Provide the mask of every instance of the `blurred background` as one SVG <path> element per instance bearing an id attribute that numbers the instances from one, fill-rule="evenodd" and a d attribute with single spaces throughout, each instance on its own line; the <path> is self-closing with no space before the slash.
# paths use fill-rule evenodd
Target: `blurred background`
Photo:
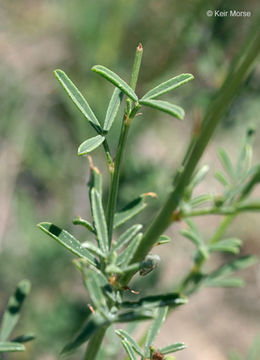
<path id="1" fill-rule="evenodd" d="M 238 51 L 256 17 L 258 1 L 187 0 L 180 2 L 172 0 L 101 0 L 0 0 L 0 106 L 1 111 L 0 136 L 0 316 L 19 279 L 28 278 L 32 284 L 32 292 L 24 307 L 21 321 L 16 332 L 34 332 L 38 339 L 29 345 L 26 354 L 9 355 L 8 359 L 30 359 L 49 360 L 56 359 L 61 348 L 84 321 L 88 300 L 79 275 L 72 262 L 72 256 L 35 227 L 41 221 L 50 221 L 70 231 L 81 240 L 86 240 L 86 231 L 72 225 L 72 219 L 78 215 L 89 217 L 89 206 L 86 187 L 89 171 L 87 158 L 77 158 L 77 146 L 94 132 L 66 96 L 53 75 L 53 69 L 60 68 L 65 71 L 84 94 L 98 118 L 102 121 L 113 87 L 89 70 L 94 64 L 102 64 L 117 72 L 124 79 L 128 81 L 136 46 L 141 41 L 144 46 L 144 56 L 137 91 L 140 95 L 159 82 L 183 72 L 193 73 L 195 80 L 168 95 L 168 99 L 182 106 L 186 112 L 185 120 L 181 123 L 155 110 L 143 109 L 143 116 L 137 117 L 131 129 L 120 189 L 119 208 L 140 194 L 151 190 L 159 194 L 159 200 L 151 200 L 149 208 L 140 217 L 147 225 L 168 193 L 174 171 L 180 162 L 194 124 L 201 115 L 225 77 L 232 58 Z M 226 360 L 233 348 L 244 357 L 245 353 L 260 329 L 260 265 L 243 272 L 247 284 L 245 289 L 205 289 L 191 298 L 189 303 L 172 314 L 163 327 L 160 346 L 173 342 L 184 341 L 189 348 L 176 356 L 178 360 Z M 200 189 L 201 193 L 208 191 L 217 194 L 221 189 L 212 175 L 220 166 L 216 153 L 218 147 L 225 147 L 232 159 L 236 159 L 239 147 L 248 127 L 258 125 L 260 109 L 259 95 L 260 85 L 260 67 L 258 63 L 225 116 L 201 163 L 210 165 L 211 170 Z M 144 292 L 146 287 L 168 287 L 186 274 L 191 265 L 192 247 L 179 233 L 180 224 L 167 231 L 174 241 L 166 248 L 158 249 L 163 261 L 159 269 L 146 278 L 146 283 L 133 285 Z M 257 214 L 244 214 L 235 221 L 229 231 L 232 236 L 240 237 L 244 242 L 242 253 L 260 255 L 259 218 Z M 249 18 L 207 17 L 206 12 L 213 9 L 252 11 Z M 198 219 L 202 233 L 209 237 L 219 222 L 219 217 Z M 102 149 L 93 154 L 95 163 L 103 171 L 106 192 L 108 184 Z M 120 115 L 108 140 L 114 152 L 120 128 Z M 254 161 L 260 158 L 260 131 L 256 131 Z M 225 261 L 223 255 L 215 258 L 216 264 Z M 79 359 L 80 352 L 70 359 Z"/>

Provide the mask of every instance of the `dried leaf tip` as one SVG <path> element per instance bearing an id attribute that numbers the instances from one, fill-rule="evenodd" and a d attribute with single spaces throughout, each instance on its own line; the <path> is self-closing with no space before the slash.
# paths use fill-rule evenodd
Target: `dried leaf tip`
<path id="1" fill-rule="evenodd" d="M 89 154 L 88 158 L 90 167 L 93 171 L 95 171 L 99 174 L 101 174 L 100 170 L 94 165 L 93 161 L 91 156 Z"/>
<path id="2" fill-rule="evenodd" d="M 137 49 L 137 50 L 141 52 L 142 50 L 143 52 L 143 47 L 142 43 L 139 43 Z"/>
<path id="3" fill-rule="evenodd" d="M 146 197 L 158 198 L 158 195 L 154 192 L 146 192 L 148 193 L 144 193 L 143 196 Z"/>

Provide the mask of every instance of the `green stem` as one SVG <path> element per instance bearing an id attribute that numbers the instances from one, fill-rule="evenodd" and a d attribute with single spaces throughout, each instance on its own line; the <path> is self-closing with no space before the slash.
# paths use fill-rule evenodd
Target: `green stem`
<path id="1" fill-rule="evenodd" d="M 114 168 L 111 173 L 112 175 L 111 184 L 108 201 L 107 214 L 107 221 L 108 231 L 109 245 L 111 245 L 113 231 L 114 217 L 116 206 L 118 191 L 120 173 L 122 160 L 124 153 L 126 145 L 127 138 L 131 121 L 134 117 L 136 115 L 136 111 L 140 108 L 137 104 L 131 112 L 131 105 L 130 101 L 127 101 L 127 104 L 121 130 L 117 151 L 116 155 Z M 130 85 L 134 91 L 135 90 L 142 58 L 143 49 L 140 43 L 137 48 L 130 82 Z"/>
<path id="2" fill-rule="evenodd" d="M 83 360 L 93 360 L 95 359 L 97 355 L 106 332 L 107 328 L 108 327 L 104 327 L 97 331 L 97 332 L 89 341 L 87 346 L 85 354 Z"/>
<path id="3" fill-rule="evenodd" d="M 181 212 L 179 216 L 182 218 L 210 215 L 235 215 L 240 213 L 241 212 L 248 212 L 253 211 L 251 212 L 259 211 L 260 209 L 260 205 L 259 201 L 254 203 L 244 204 L 237 206 L 228 207 L 216 208 L 206 208 L 194 210 L 186 212 Z"/>
<path id="4" fill-rule="evenodd" d="M 231 75 L 228 75 L 223 85 L 217 93 L 213 102 L 206 112 L 200 133 L 191 148 L 188 155 L 185 156 L 185 164 L 181 165 L 180 169 L 174 179 L 174 187 L 162 209 L 144 235 L 141 242 L 134 255 L 132 262 L 139 262 L 147 255 L 158 238 L 173 221 L 173 212 L 177 209 L 186 187 L 189 183 L 192 175 L 199 161 L 217 126 L 225 112 L 228 108 L 243 82 L 249 71 L 260 50 L 260 31 L 251 40 L 251 45 L 248 50 L 247 54 L 241 54 L 241 62 L 235 71 L 231 71 Z M 124 280 L 127 284 L 133 275 L 133 274 L 129 274 Z"/>
<path id="5" fill-rule="evenodd" d="M 106 139 L 105 139 L 103 143 L 103 147 L 106 155 L 108 167 L 110 168 L 113 163 L 113 159 L 112 159 L 108 143 Z"/>

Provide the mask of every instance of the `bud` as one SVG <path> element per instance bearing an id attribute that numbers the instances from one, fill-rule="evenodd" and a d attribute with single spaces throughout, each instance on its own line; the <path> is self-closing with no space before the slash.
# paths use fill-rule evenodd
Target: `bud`
<path id="1" fill-rule="evenodd" d="M 139 273 L 141 276 L 145 276 L 146 275 L 152 271 L 158 266 L 160 261 L 160 257 L 158 255 L 154 255 L 150 254 L 149 255 L 148 254 L 142 263 L 141 261 Z"/>

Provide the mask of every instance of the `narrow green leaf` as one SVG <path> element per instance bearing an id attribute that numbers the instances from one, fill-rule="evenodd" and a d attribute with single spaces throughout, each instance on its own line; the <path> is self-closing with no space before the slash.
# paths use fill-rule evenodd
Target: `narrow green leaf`
<path id="1" fill-rule="evenodd" d="M 226 186 L 230 185 L 230 182 L 227 177 L 223 172 L 219 171 L 218 170 L 215 174 L 215 178 L 224 186 Z"/>
<path id="2" fill-rule="evenodd" d="M 89 230 L 90 232 L 95 233 L 95 230 L 91 223 L 84 219 L 83 219 L 79 216 L 77 217 L 73 220 L 73 224 L 75 225 L 79 225 L 83 226 Z"/>
<path id="3" fill-rule="evenodd" d="M 223 167 L 227 173 L 230 177 L 232 179 L 236 178 L 235 177 L 234 169 L 230 158 L 226 151 L 223 149 L 219 149 L 218 154 L 220 160 Z"/>
<path id="4" fill-rule="evenodd" d="M 125 301 L 122 303 L 122 307 L 127 308 L 139 309 L 140 308 L 153 309 L 155 308 L 168 306 L 171 307 L 176 307 L 187 303 L 187 298 L 184 296 L 177 293 L 169 293 L 167 294 L 163 294 L 151 296 L 144 297 L 135 302 L 133 301 Z"/>
<path id="5" fill-rule="evenodd" d="M 169 92 L 178 87 L 194 79 L 193 75 L 189 74 L 182 74 L 167 80 L 168 81 L 162 83 L 149 91 L 143 96 L 142 100 L 147 99 L 152 99 L 161 95 L 165 93 Z"/>
<path id="6" fill-rule="evenodd" d="M 190 229 L 182 229 L 180 232 L 183 236 L 192 241 L 195 245 L 199 247 L 200 246 L 204 245 L 202 238 L 195 233 Z"/>
<path id="7" fill-rule="evenodd" d="M 165 321 L 168 310 L 168 307 L 162 307 L 158 309 L 157 314 L 150 327 L 146 338 L 145 345 L 145 357 L 148 358 L 149 356 L 150 350 L 150 346 L 152 346 L 159 332 L 161 327 L 164 322 Z"/>
<path id="8" fill-rule="evenodd" d="M 30 290 L 30 283 L 28 280 L 24 280 L 20 282 L 19 283 L 14 293 L 11 297 L 8 302 L 7 308 L 4 314 L 0 331 L 0 341 L 4 341 L 8 340 L 8 339 L 15 327 L 20 317 L 20 314 L 23 303 L 26 297 L 29 294 Z"/>
<path id="9" fill-rule="evenodd" d="M 79 146 L 78 150 L 78 154 L 79 156 L 88 154 L 94 150 L 98 147 L 104 142 L 105 138 L 104 136 L 98 135 L 96 136 L 91 138 L 85 141 Z"/>
<path id="10" fill-rule="evenodd" d="M 106 132 L 108 132 L 111 128 L 118 112 L 120 106 L 121 100 L 122 102 L 123 95 L 120 89 L 119 88 L 115 88 L 108 106 L 104 123 L 103 130 Z"/>
<path id="11" fill-rule="evenodd" d="M 159 236 L 158 241 L 153 245 L 156 246 L 166 244 L 170 242 L 171 242 L 171 238 L 169 236 L 165 235 L 160 235 L 160 238 Z"/>
<path id="12" fill-rule="evenodd" d="M 242 287 L 244 286 L 244 282 L 241 278 L 237 278 L 233 277 L 227 278 L 220 277 L 218 278 L 210 278 L 206 280 L 205 285 L 209 287 Z"/>
<path id="13" fill-rule="evenodd" d="M 175 352 L 188 348 L 187 347 L 184 343 L 177 343 L 161 348 L 159 351 L 164 355 Z"/>
<path id="14" fill-rule="evenodd" d="M 47 222 L 43 222 L 37 225 L 40 229 L 51 237 L 75 255 L 88 260 L 90 264 L 96 266 L 96 262 L 94 258 L 89 252 L 87 249 L 83 248 L 81 243 L 72 235 L 68 232 L 51 223 Z"/>
<path id="15" fill-rule="evenodd" d="M 107 308 L 106 300 L 100 286 L 100 280 L 97 273 L 93 270 L 86 268 L 83 270 L 84 278 L 84 282 L 88 291 L 90 297 L 92 301 L 95 308 L 95 309 L 100 310 L 103 308 Z"/>
<path id="16" fill-rule="evenodd" d="M 184 117 L 185 113 L 183 109 L 179 106 L 175 105 L 165 101 L 159 100 L 148 100 L 144 99 L 146 100 L 140 100 L 140 104 L 145 105 L 143 106 L 151 107 L 166 113 L 175 117 L 180 120 L 182 120 Z"/>
<path id="17" fill-rule="evenodd" d="M 26 335 L 22 335 L 17 337 L 11 340 L 13 341 L 11 342 L 24 343 L 34 340 L 37 337 L 33 334 L 28 334 Z"/>
<path id="18" fill-rule="evenodd" d="M 75 338 L 72 342 L 68 343 L 63 349 L 61 353 L 61 354 L 65 354 L 74 350 L 80 346 L 84 343 L 99 329 L 109 324 L 109 321 L 102 316 L 102 315 L 97 312 L 95 312 L 95 314 L 91 316 L 89 320 L 80 332 Z"/>
<path id="19" fill-rule="evenodd" d="M 130 343 L 126 340 L 122 340 L 122 344 L 125 350 L 128 355 L 130 360 L 137 360 L 137 357 L 135 355 L 133 348 L 132 348 Z"/>
<path id="20" fill-rule="evenodd" d="M 198 169 L 192 178 L 191 183 L 190 181 L 189 188 L 190 186 L 193 190 L 201 181 L 203 181 L 207 174 L 208 174 L 209 170 L 210 169 L 208 165 L 205 165 Z"/>
<path id="21" fill-rule="evenodd" d="M 83 244 L 82 242 L 82 247 L 85 248 L 91 253 L 95 256 L 100 257 L 104 259 L 106 258 L 106 254 L 99 249 L 98 247 L 93 244 L 88 242 L 84 242 Z"/>
<path id="22" fill-rule="evenodd" d="M 125 246 L 131 242 L 132 240 L 142 228 L 143 227 L 141 224 L 137 224 L 132 226 L 128 229 L 121 235 L 117 241 L 113 246 L 111 251 L 116 251 L 120 250 L 123 246 Z"/>
<path id="23" fill-rule="evenodd" d="M 144 356 L 143 351 L 142 349 L 135 340 L 136 339 L 133 339 L 131 335 L 127 332 L 124 330 L 120 329 L 115 331 L 118 336 L 122 339 L 128 341 L 128 342 L 136 353 L 141 356 Z"/>
<path id="24" fill-rule="evenodd" d="M 126 267 L 131 261 L 137 248 L 139 245 L 143 235 L 142 233 L 139 233 L 132 241 L 119 255 L 116 262 L 117 266 L 122 265 Z"/>
<path id="25" fill-rule="evenodd" d="M 86 100 L 77 88 L 65 73 L 61 70 L 55 70 L 54 73 L 56 77 L 61 84 L 64 89 L 76 106 L 87 119 L 90 123 L 97 131 L 97 132 L 101 133 L 101 127 L 95 115 L 91 109 L 87 101 Z"/>
<path id="26" fill-rule="evenodd" d="M 107 68 L 101 65 L 97 65 L 93 67 L 92 66 L 92 71 L 96 72 L 97 73 L 112 83 L 128 96 L 130 98 L 134 101 L 136 102 L 138 101 L 138 97 L 130 86 L 115 73 Z"/>
<path id="27" fill-rule="evenodd" d="M 192 199 L 191 200 L 189 203 L 190 206 L 193 207 L 193 208 L 206 203 L 209 202 L 211 202 L 213 197 L 211 194 L 205 194 L 197 196 Z"/>
<path id="28" fill-rule="evenodd" d="M 215 271 L 210 274 L 208 277 L 212 279 L 221 277 L 226 276 L 236 271 L 244 269 L 249 267 L 255 264 L 258 260 L 259 259 L 255 256 L 249 255 L 248 256 L 244 256 L 234 260 L 222 266 Z"/>
<path id="29" fill-rule="evenodd" d="M 107 226 L 104 213 L 101 197 L 97 190 L 94 187 L 91 191 L 91 201 L 92 213 L 94 221 L 94 225 L 97 233 L 97 238 L 100 249 L 106 254 L 107 254 L 108 250 L 108 239 Z"/>
<path id="30" fill-rule="evenodd" d="M 209 251 L 212 252 L 229 252 L 234 254 L 238 254 L 239 253 L 239 249 L 242 244 L 242 241 L 239 239 L 235 238 L 231 238 L 229 239 L 225 239 L 218 242 L 209 246 Z"/>
<path id="31" fill-rule="evenodd" d="M 119 212 L 115 214 L 114 221 L 114 229 L 120 226 L 138 214 L 143 210 L 145 209 L 147 205 L 146 201 L 147 197 L 151 197 L 155 198 L 158 196 L 154 193 L 147 193 L 141 195 L 137 198 L 135 199 L 127 205 Z"/>
<path id="32" fill-rule="evenodd" d="M 154 312 L 149 309 L 139 309 L 135 311 L 129 311 L 118 315 L 114 318 L 114 322 L 122 323 L 126 322 L 139 321 L 152 319 L 154 316 Z"/>
<path id="33" fill-rule="evenodd" d="M 0 342 L 0 353 L 9 352 L 21 352 L 26 350 L 25 346 L 24 345 L 20 343 L 10 342 Z"/>

